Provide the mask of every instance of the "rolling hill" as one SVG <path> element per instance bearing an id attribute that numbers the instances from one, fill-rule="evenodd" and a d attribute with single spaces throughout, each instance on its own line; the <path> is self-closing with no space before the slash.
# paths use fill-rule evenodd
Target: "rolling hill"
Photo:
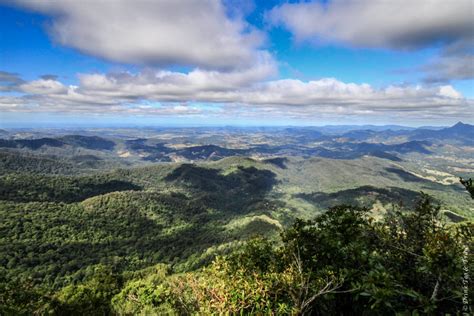
<path id="1" fill-rule="evenodd" d="M 343 203 L 367 208 L 373 218 L 381 221 L 394 207 L 408 213 L 415 207 L 415 202 L 422 197 L 421 191 L 432 195 L 441 206 L 442 221 L 449 225 L 470 222 L 474 217 L 474 203 L 459 183 L 449 181 L 453 174 L 420 167 L 417 156 L 428 157 L 435 155 L 433 144 L 423 141 L 413 141 L 396 144 L 376 144 L 365 142 L 331 142 L 310 147 L 305 145 L 261 145 L 245 148 L 228 148 L 216 145 L 189 145 L 182 147 L 155 139 L 107 140 L 102 138 L 61 136 L 57 138 L 41 138 L 33 142 L 7 141 L 12 145 L 0 152 L 0 216 L 3 220 L 0 226 L 0 285 L 17 286 L 31 299 L 42 293 L 61 293 L 71 287 L 81 286 L 105 266 L 122 280 L 139 277 L 142 272 L 158 264 L 166 264 L 171 273 L 191 272 L 208 265 L 218 256 L 233 254 L 248 239 L 258 234 L 277 241 L 280 233 L 300 219 L 312 219 L 334 206 Z M 134 151 L 148 158 L 150 154 L 184 158 L 187 163 L 167 162 L 151 163 L 135 157 L 124 159 L 115 155 L 122 150 Z M 337 158 L 324 158 L 323 148 Z M 452 162 L 459 169 L 469 163 Z M 375 157 L 377 153 L 394 156 Z M 282 157 L 277 153 L 293 153 Z"/>

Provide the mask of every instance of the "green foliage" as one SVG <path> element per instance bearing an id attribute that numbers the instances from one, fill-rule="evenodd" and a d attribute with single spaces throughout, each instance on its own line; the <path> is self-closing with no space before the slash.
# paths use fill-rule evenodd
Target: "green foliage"
<path id="1" fill-rule="evenodd" d="M 9 174 L 0 177 L 0 200 L 14 201 L 19 202 L 39 201 L 50 202 L 73 202 L 80 201 L 93 196 L 112 192 L 128 190 L 137 190 L 141 188 L 129 182 L 115 179 L 103 175 L 99 176 L 88 176 L 78 177 L 56 176 L 17 174 Z"/>
<path id="2" fill-rule="evenodd" d="M 242 269 L 235 269 L 231 267 L 228 261 L 218 257 L 211 266 L 199 272 L 167 276 L 161 272 L 157 272 L 139 280 L 130 282 L 113 300 L 114 311 L 120 315 L 143 314 L 227 314 L 266 314 L 275 312 L 287 314 L 292 312 L 291 308 L 287 303 L 288 299 L 278 294 L 284 294 L 285 281 L 282 274 L 270 273 L 257 273 Z"/>
<path id="3" fill-rule="evenodd" d="M 462 308 L 462 297 L 460 280 L 464 268 L 461 263 L 463 249 L 467 245 L 472 246 L 473 225 L 469 224 L 447 227 L 438 220 L 439 209 L 428 196 L 423 196 L 411 213 L 394 212 L 385 220 L 376 223 L 367 215 L 367 209 L 349 206 L 334 207 L 311 221 L 298 221 L 282 234 L 282 243 L 278 246 L 266 239 L 259 238 L 250 241 L 240 250 L 224 258 L 218 258 L 210 266 L 199 271 L 182 275 L 151 274 L 132 282 L 113 299 L 115 311 L 119 314 L 153 313 L 182 314 L 312 314 L 316 315 L 339 314 L 389 315 L 394 314 L 454 314 Z"/>
<path id="4" fill-rule="evenodd" d="M 33 173 L 56 174 L 72 174 L 78 171 L 74 165 L 70 163 L 49 157 L 32 155 L 21 154 L 13 152 L 0 152 L 0 175 L 6 174 L 14 172 Z"/>
<path id="5" fill-rule="evenodd" d="M 240 210 L 244 211 L 250 206 L 261 201 L 277 182 L 274 173 L 268 170 L 261 170 L 254 167 L 246 167 L 239 166 L 234 170 L 226 174 L 222 174 L 219 169 L 205 168 L 189 164 L 183 164 L 167 175 L 164 179 L 167 182 L 171 182 L 183 185 L 189 190 L 200 196 L 202 201 L 207 207 L 218 208 L 229 210 Z"/>
<path id="6" fill-rule="evenodd" d="M 166 278 L 169 274 L 169 270 L 167 266 L 160 264 L 146 270 L 147 274 L 141 278 L 127 283 L 120 293 L 115 296 L 112 300 L 113 311 L 119 315 L 155 314 L 170 314 L 172 311 L 172 307 L 168 301 L 171 295 L 170 288 Z"/>
<path id="7" fill-rule="evenodd" d="M 2 237 L 0 241 L 0 264 L 7 269 L 10 276 L 32 277 L 37 283 L 44 283 L 55 288 L 63 285 L 69 277 L 78 280 L 84 279 L 85 267 L 100 263 L 112 265 L 120 270 L 141 268 L 161 261 L 177 263 L 196 253 L 203 252 L 206 248 L 223 241 L 225 237 L 216 222 L 212 222 L 206 210 L 181 194 L 165 194 L 138 192 L 125 192 L 106 195 L 87 200 L 80 204 L 46 203 L 0 203 L 0 215 L 2 219 L 0 226 L 0 233 Z"/>
<path id="8" fill-rule="evenodd" d="M 474 191 L 473 180 L 470 178 L 466 180 L 465 180 L 461 178 L 460 179 L 461 184 L 466 188 L 466 189 L 469 193 L 472 199 L 474 199 Z"/>
<path id="9" fill-rule="evenodd" d="M 3 284 L 26 284 L 41 297 L 54 297 L 55 304 L 63 304 L 61 308 L 93 309 L 84 305 L 94 295 L 92 277 L 95 273 L 92 268 L 98 264 L 106 265 L 119 274 L 126 273 L 162 262 L 170 263 L 177 271 L 195 269 L 211 262 L 216 255 L 231 251 L 234 241 L 246 236 L 259 227 L 240 227 L 228 232 L 224 230 L 229 221 L 239 222 L 238 216 L 257 211 L 264 212 L 275 205 L 266 201 L 264 196 L 268 188 L 257 189 L 265 179 L 272 179 L 272 174 L 254 169 L 239 170 L 225 176 L 216 171 L 191 166 L 186 170 L 200 179 L 197 183 L 186 175 L 174 180 L 162 181 L 171 168 L 152 168 L 154 172 L 147 168 L 135 170 L 122 170 L 115 172 L 81 177 L 10 174 L 0 177 L 0 218 L 0 267 L 4 276 Z M 218 186 L 209 192 L 201 189 L 217 182 Z M 15 303 L 11 295 L 8 300 L 10 306 L 21 306 L 22 302 Z M 147 191 L 129 191 L 142 186 L 146 187 Z M 29 304 L 25 310 L 36 310 L 35 305 Z M 60 295 L 52 295 L 60 290 Z M 240 233 L 248 229 L 247 234 Z M 221 249 L 220 244 L 227 244 Z M 97 306 L 103 303 L 93 303 Z"/>
<path id="10" fill-rule="evenodd" d="M 380 271 L 373 276 L 375 281 L 371 283 L 365 282 L 364 287 L 370 284 L 371 290 L 365 290 L 371 294 L 373 304 L 377 305 L 390 303 L 391 308 L 407 308 L 411 310 L 417 309 L 426 313 L 440 311 L 445 313 L 458 311 L 461 307 L 460 284 L 464 267 L 462 263 L 464 247 L 472 247 L 473 227 L 472 223 L 466 223 L 456 226 L 447 226 L 440 221 L 439 214 L 440 206 L 433 203 L 431 197 L 423 195 L 413 212 L 405 213 L 395 211 L 391 214 L 381 223 L 376 226 L 375 235 L 378 241 L 379 253 L 378 264 L 382 267 L 386 274 L 383 278 L 389 278 L 395 291 L 382 293 L 379 282 L 388 282 L 384 280 L 377 280 L 381 275 Z M 472 258 L 469 261 L 472 266 Z"/>
<path id="11" fill-rule="evenodd" d="M 58 314 L 65 315 L 106 315 L 110 313 L 110 303 L 112 296 L 119 291 L 120 285 L 116 275 L 111 270 L 108 266 L 99 265 L 94 267 L 93 275 L 82 283 L 69 285 L 63 288 L 55 295 L 56 302 L 54 309 Z"/>
<path id="12" fill-rule="evenodd" d="M 14 316 L 21 315 L 30 315 L 34 314 L 37 315 L 48 314 L 54 304 L 54 299 L 50 296 L 46 294 L 46 291 L 37 287 L 30 281 L 7 280 L 4 275 L 4 271 L 0 271 L 0 315 L 10 315 Z"/>
<path id="13" fill-rule="evenodd" d="M 296 196 L 311 202 L 316 203 L 322 207 L 327 208 L 343 204 L 349 204 L 367 207 L 371 207 L 375 202 L 379 201 L 384 205 L 389 205 L 391 204 L 400 205 L 407 208 L 412 208 L 416 200 L 420 195 L 420 193 L 415 191 L 394 187 L 384 188 L 379 188 L 372 186 L 362 186 L 354 189 L 342 190 L 337 192 L 331 193 L 318 192 L 297 194 Z"/>
<path id="14" fill-rule="evenodd" d="M 370 270 L 371 266 L 370 258 L 375 250 L 375 246 L 370 235 L 372 219 L 367 216 L 368 209 L 345 205 L 341 205 L 330 209 L 312 221 L 297 221 L 294 226 L 285 232 L 282 237 L 284 244 L 283 252 L 288 262 L 294 257 L 298 258 L 302 270 L 309 280 L 319 283 L 330 275 L 339 281 L 337 290 L 342 292 L 328 300 L 323 299 L 318 302 L 318 308 L 321 312 L 343 314 L 348 311 L 361 312 L 366 308 L 364 302 L 355 305 L 353 292 L 358 290 L 352 284 L 361 280 L 365 271 Z M 313 304 L 307 307 L 313 309 Z"/>
<path id="15" fill-rule="evenodd" d="M 472 248 L 472 221 L 448 226 L 439 218 L 440 208 L 427 196 L 396 188 L 382 189 L 367 187 L 347 191 L 350 201 L 375 191 L 381 201 L 394 202 L 393 193 L 403 198 L 421 196 L 418 204 L 406 202 L 403 211 L 395 209 L 379 221 L 372 220 L 368 208 L 348 205 L 335 206 L 311 220 L 297 220 L 275 241 L 275 233 L 296 216 L 284 203 L 274 198 L 273 186 L 281 184 L 273 171 L 256 168 L 253 160 L 245 160 L 245 166 L 237 165 L 234 159 L 210 164 L 206 168 L 194 165 L 161 165 L 136 169 L 127 169 L 87 176 L 30 175 L 11 173 L 0 175 L 0 314 L 12 315 L 51 314 L 83 315 L 130 314 L 347 314 L 454 313 L 461 308 L 461 280 L 465 245 Z M 320 193 L 305 196 L 331 205 L 330 200 L 347 201 L 334 194 Z M 253 239 L 240 248 L 242 240 L 259 233 L 268 237 Z M 275 172 L 292 172 L 279 166 L 271 166 Z M 468 261 L 472 271 L 472 257 Z"/>

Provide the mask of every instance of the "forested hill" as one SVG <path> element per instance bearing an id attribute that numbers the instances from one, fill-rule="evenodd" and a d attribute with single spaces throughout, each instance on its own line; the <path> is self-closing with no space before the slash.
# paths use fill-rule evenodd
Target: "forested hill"
<path id="1" fill-rule="evenodd" d="M 97 170 L 81 168 L 60 158 L 8 151 L 0 178 L 0 314 L 13 315 L 47 313 L 89 315 L 118 314 L 205 314 L 232 311 L 236 313 L 267 313 L 275 310 L 283 314 L 315 310 L 322 314 L 335 310 L 348 311 L 356 302 L 361 310 L 370 309 L 377 313 L 385 313 L 392 308 L 398 311 L 437 310 L 452 311 L 459 307 L 459 295 L 452 290 L 461 267 L 460 247 L 471 234 L 474 203 L 460 183 L 442 183 L 422 176 L 391 160 L 369 157 L 353 160 L 288 157 L 257 159 L 246 157 L 231 157 L 212 162 L 155 164 L 141 167 Z M 428 298 L 439 274 L 444 281 L 434 302 Z M 425 271 L 420 275 L 412 275 L 406 264 L 415 258 L 416 271 Z M 417 201 L 426 199 L 420 190 L 435 196 L 435 200 L 420 205 Z M 301 287 L 308 287 L 308 296 L 294 296 Z M 419 225 L 436 226 L 436 230 L 421 230 Z M 258 234 L 266 239 L 246 243 Z M 354 294 L 334 296 L 335 290 Z M 410 222 L 412 226 L 401 226 L 395 223 Z M 448 303 L 443 300 L 444 296 L 454 297 Z M 311 220 L 321 221 L 317 229 Z M 400 295 L 405 298 L 402 305 L 397 299 Z M 302 258 L 293 260 L 298 250 Z M 416 253 L 414 257 L 403 257 L 407 253 Z M 321 290 L 321 297 L 310 298 Z M 322 248 L 311 248 L 314 243 Z"/>
<path id="2" fill-rule="evenodd" d="M 205 165 L 167 165 L 116 171 L 94 176 L 2 175 L 0 215 L 3 220 L 0 229 L 0 312 L 7 315 L 54 314 L 88 315 L 175 314 L 209 314 L 216 313 L 265 314 L 270 313 L 293 314 L 363 313 L 369 311 L 375 314 L 455 312 L 463 308 L 462 293 L 457 290 L 466 262 L 472 267 L 467 247 L 473 246 L 473 221 L 463 221 L 457 224 L 447 223 L 437 202 L 428 196 L 398 190 L 392 193 L 414 198 L 411 205 L 386 211 L 383 218 L 374 221 L 374 209 L 347 205 L 335 206 L 312 216 L 281 198 L 284 179 L 277 171 L 288 171 L 289 161 L 266 161 L 258 163 L 250 159 L 233 159 Z M 357 193 L 380 196 L 378 203 L 395 202 L 391 191 L 365 187 Z M 321 194 L 295 197 L 315 203 L 321 202 Z M 353 197 L 356 205 L 360 197 Z M 298 220 L 302 216 L 312 220 Z"/>

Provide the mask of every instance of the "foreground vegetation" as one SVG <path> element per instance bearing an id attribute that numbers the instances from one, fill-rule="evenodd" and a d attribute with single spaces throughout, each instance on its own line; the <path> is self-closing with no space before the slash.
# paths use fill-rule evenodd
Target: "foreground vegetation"
<path id="1" fill-rule="evenodd" d="M 226 256 L 219 256 L 208 266 L 188 273 L 171 273 L 168 265 L 160 264 L 135 272 L 119 273 L 107 264 L 90 265 L 82 282 L 72 282 L 56 291 L 46 290 L 28 283 L 3 282 L 0 296 L 1 314 L 11 315 L 26 314 L 91 315 L 174 314 L 247 313 L 260 314 L 356 314 L 435 313 L 458 313 L 469 305 L 463 304 L 462 286 L 463 269 L 473 269 L 471 254 L 465 250 L 472 247 L 473 226 L 470 222 L 447 226 L 439 220 L 439 208 L 429 196 L 423 196 L 411 212 L 392 211 L 383 221 L 375 221 L 369 216 L 367 209 L 345 205 L 334 207 L 310 221 L 297 220 L 293 225 L 282 233 L 280 239 L 255 238 Z M 472 302 L 472 291 L 468 300 Z"/>
<path id="2" fill-rule="evenodd" d="M 361 181 L 368 184 L 360 187 L 344 174 L 325 174 L 341 165 L 336 161 L 273 159 L 258 161 L 248 158 L 234 157 L 206 164 L 167 164 L 138 168 L 110 170 L 99 173 L 79 173 L 65 165 L 63 169 L 54 170 L 54 159 L 38 165 L 35 159 L 28 160 L 31 172 L 8 158 L 10 168 L 0 173 L 0 315 L 44 315 L 220 314 L 374 314 L 459 312 L 463 307 L 463 269 L 472 269 L 470 253 L 473 232 L 469 195 L 458 187 L 448 187 L 415 178 L 397 169 L 387 169 L 385 163 L 370 169 L 383 171 L 384 178 L 372 178 L 366 173 Z M 465 218 L 454 213 L 448 219 L 445 201 L 452 196 Z M 341 181 L 353 189 L 326 191 L 319 189 Z M 415 191 L 419 183 L 431 193 L 437 192 L 436 200 Z M 471 179 L 461 181 L 468 191 L 473 192 Z M 407 189 L 392 185 L 400 183 L 401 176 L 405 178 Z M 374 202 L 383 207 L 374 211 Z M 329 165 L 321 170 L 320 163 Z"/>

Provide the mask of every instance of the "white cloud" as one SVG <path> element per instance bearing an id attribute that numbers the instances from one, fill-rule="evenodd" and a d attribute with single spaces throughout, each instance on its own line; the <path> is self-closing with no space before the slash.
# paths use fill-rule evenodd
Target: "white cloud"
<path id="1" fill-rule="evenodd" d="M 267 12 L 267 20 L 273 25 L 281 25 L 288 29 L 294 36 L 297 41 L 306 41 L 316 44 L 340 44 L 352 47 L 363 48 L 376 48 L 402 50 L 407 50 L 437 47 L 441 48 L 440 55 L 415 70 L 423 72 L 423 81 L 428 82 L 448 82 L 452 80 L 466 80 L 474 78 L 474 2 L 470 0 L 455 0 L 451 1 L 435 0 L 333 0 L 326 3 L 318 1 L 291 3 L 286 3 Z"/>
<path id="2" fill-rule="evenodd" d="M 231 69 L 252 67 L 264 52 L 259 49 L 264 41 L 264 34 L 248 25 L 240 16 L 229 18 L 222 2 L 213 0 L 190 0 L 182 1 L 162 0 L 158 1 L 138 0 L 90 1 L 83 2 L 74 0 L 42 1 L 18 0 L 14 3 L 52 16 L 52 24 L 49 30 L 54 39 L 61 44 L 75 48 L 85 53 L 118 62 L 147 65 L 181 65 L 211 69 Z"/>
<path id="3" fill-rule="evenodd" d="M 139 115 L 241 117 L 267 119 L 345 117 L 423 119 L 474 116 L 473 101 L 466 99 L 450 85 L 396 86 L 377 88 L 367 84 L 346 83 L 333 78 L 308 81 L 290 79 L 274 80 L 278 72 L 276 62 L 270 53 L 262 49 L 264 35 L 250 26 L 243 20 L 241 11 L 251 10 L 244 6 L 229 15 L 221 1 L 214 0 L 158 1 L 138 0 L 88 1 L 86 6 L 83 2 L 68 0 L 35 1 L 14 0 L 18 4 L 52 17 L 50 32 L 57 42 L 77 49 L 85 53 L 120 62 L 145 65 L 145 69 L 138 73 L 80 74 L 78 86 L 65 85 L 53 75 L 46 75 L 37 80 L 25 82 L 15 74 L 0 72 L 0 90 L 12 95 L 0 96 L 0 112 L 47 112 Z M 350 46 L 404 49 L 420 48 L 442 43 L 442 54 L 422 69 L 426 74 L 426 81 L 432 83 L 472 77 L 473 4 L 471 0 L 456 0 L 452 2 L 437 0 L 410 1 L 406 0 L 334 0 L 324 4 L 319 2 L 289 3 L 278 6 L 267 14 L 271 23 L 284 25 L 300 40 L 343 43 Z M 166 70 L 155 70 L 157 66 L 189 65 L 193 70 L 186 73 Z M 204 102 L 204 107 L 196 106 Z"/>
<path id="4" fill-rule="evenodd" d="M 61 94 L 67 92 L 68 88 L 60 82 L 55 80 L 50 80 L 40 79 L 34 81 L 28 82 L 20 85 L 19 87 L 20 91 L 30 94 L 43 94 L 47 95 L 54 94 Z"/>
<path id="5" fill-rule="evenodd" d="M 90 92 L 102 95 L 118 96 L 127 95 L 144 95 L 151 96 L 155 95 L 166 100 L 166 96 L 169 96 L 169 101 L 180 99 L 182 95 L 186 95 L 188 100 L 192 100 L 194 94 L 202 93 L 206 91 L 215 92 L 232 90 L 250 85 L 276 75 L 277 71 L 276 66 L 272 58 L 268 54 L 263 54 L 255 67 L 229 72 L 195 69 L 187 73 L 167 71 L 161 71 L 145 70 L 137 74 L 125 73 L 118 73 L 106 75 L 98 74 L 83 74 L 79 75 L 81 88 Z"/>
<path id="6" fill-rule="evenodd" d="M 364 47 L 406 49 L 421 48 L 441 43 L 449 43 L 461 40 L 472 40 L 474 25 L 473 13 L 474 7 L 472 0 L 456 0 L 452 1 L 432 0 L 376 0 L 334 0 L 327 3 L 322 3 L 318 1 L 295 3 L 286 3 L 271 10 L 268 14 L 268 19 L 271 23 L 284 26 L 290 30 L 298 40 L 306 40 L 318 42 L 333 42 L 346 44 L 358 47 Z"/>
<path id="7" fill-rule="evenodd" d="M 437 94 L 443 97 L 454 99 L 461 99 L 462 97 L 462 95 L 451 86 L 449 85 L 444 85 L 446 86 L 441 86 L 439 89 L 439 93 Z"/>
<path id="8" fill-rule="evenodd" d="M 450 85 L 436 86 L 390 86 L 383 88 L 375 88 L 368 84 L 345 83 L 333 78 L 326 78 L 307 82 L 290 79 L 263 81 L 257 79 L 266 76 L 267 71 L 222 72 L 197 70 L 186 73 L 148 70 L 142 73 L 86 74 L 80 75 L 80 84 L 76 86 L 67 86 L 57 81 L 40 79 L 20 85 L 20 90 L 26 95 L 0 100 L 0 111 L 80 113 L 138 115 L 191 116 L 201 115 L 207 117 L 282 119 L 288 118 L 295 119 L 363 117 L 367 119 L 398 118 L 408 120 L 437 119 L 445 119 L 449 117 L 460 119 L 474 114 L 474 102 L 466 99 Z M 203 108 L 196 104 L 207 104 Z"/>

